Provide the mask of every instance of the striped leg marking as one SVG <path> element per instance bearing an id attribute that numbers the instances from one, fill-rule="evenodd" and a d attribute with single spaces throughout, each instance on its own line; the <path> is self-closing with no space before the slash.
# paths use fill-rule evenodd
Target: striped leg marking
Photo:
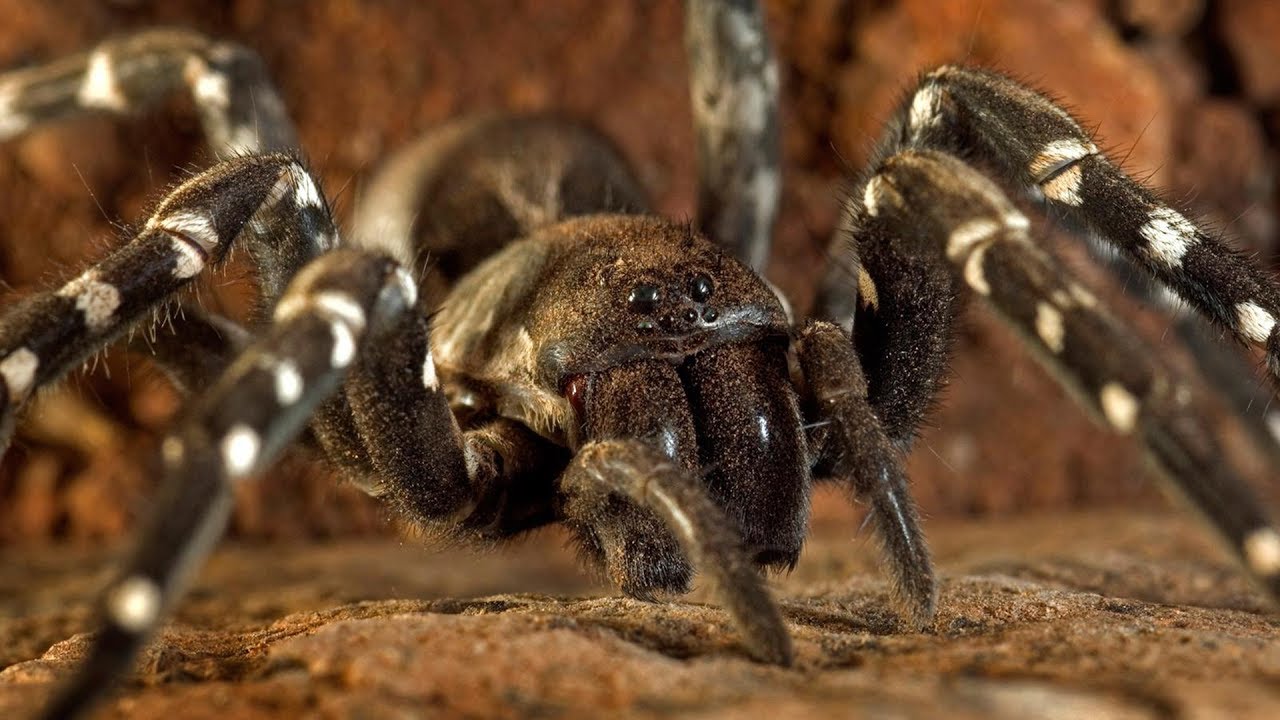
<path id="1" fill-rule="evenodd" d="M 698 142 L 699 176 L 699 223 L 705 233 L 749 266 L 761 272 L 767 264 L 780 193 L 780 136 L 778 122 L 779 73 L 764 26 L 763 11 L 758 2 L 720 2 L 716 0 L 693 0 L 686 4 L 685 34 L 690 66 L 690 88 Z"/>
<path id="2" fill-rule="evenodd" d="M 258 55 L 238 45 L 212 41 L 197 33 L 164 28 L 107 40 L 88 52 L 0 75 L 0 141 L 17 136 L 43 124 L 97 111 L 126 116 L 147 109 L 183 87 L 194 99 L 209 146 L 222 159 L 245 154 L 291 150 L 297 146 L 296 133 Z"/>
<path id="3" fill-rule="evenodd" d="M 906 132 L 890 133 L 881 148 L 882 158 L 904 150 L 931 149 L 962 157 L 978 155 L 1033 200 L 1039 201 L 1075 227 L 1122 253 L 1152 279 L 1211 320 L 1232 331 L 1240 341 L 1264 349 L 1271 374 L 1280 382 L 1280 281 L 1222 240 L 1163 202 L 1109 161 L 1076 120 L 1045 96 L 996 73 L 973 68 L 945 67 L 926 76 L 913 96 L 902 106 L 893 124 L 905 126 Z"/>
<path id="4" fill-rule="evenodd" d="M 259 155 L 228 160 L 183 182 L 161 202 L 140 232 L 126 244 L 58 289 L 25 297 L 0 313 L 0 373 L 6 389 L 0 411 L 0 451 L 7 445 L 12 419 L 35 389 L 58 378 L 158 309 L 205 268 L 222 261 L 245 226 L 268 218 L 261 231 L 246 233 L 244 242 L 259 261 L 261 292 L 271 302 L 300 266 L 339 243 L 327 206 L 313 178 L 297 160 L 287 155 Z"/>
<path id="5" fill-rule="evenodd" d="M 261 339 L 248 347 L 206 394 L 196 399 L 162 447 L 165 476 L 156 510 L 120 578 L 105 591 L 101 605 L 103 627 L 94 637 L 88 660 L 46 711 L 48 717 L 67 717 L 82 711 L 126 670 L 141 645 L 163 618 L 164 610 L 180 597 L 191 574 L 212 549 L 223 530 L 231 509 L 231 483 L 263 469 L 303 430 L 316 407 L 337 390 L 347 368 L 369 335 L 382 332 L 410 308 L 417 287 L 407 287 L 393 262 L 381 256 L 346 250 L 333 252 L 312 263 L 287 292 L 275 322 Z M 332 361 L 336 354 L 346 359 L 341 364 Z M 350 341 L 350 350 L 336 350 Z"/>
<path id="6" fill-rule="evenodd" d="M 868 227 L 877 232 L 891 233 L 915 253 L 948 264 L 957 283 L 968 285 L 1032 345 L 1055 377 L 1114 431 L 1140 437 L 1174 488 L 1200 510 L 1235 552 L 1243 564 L 1273 598 L 1280 599 L 1280 536 L 1258 497 L 1226 462 L 1190 393 L 1157 358 L 1159 354 L 1109 316 L 1096 300 L 1027 236 L 1027 223 L 989 179 L 957 158 L 940 152 L 911 150 L 894 155 L 881 166 L 879 187 L 893 189 L 893 193 L 879 192 L 876 212 Z M 1268 313 L 1243 308 L 1241 324 L 1259 334 L 1276 332 Z M 1178 221 L 1162 214 L 1160 232 L 1181 233 Z"/>

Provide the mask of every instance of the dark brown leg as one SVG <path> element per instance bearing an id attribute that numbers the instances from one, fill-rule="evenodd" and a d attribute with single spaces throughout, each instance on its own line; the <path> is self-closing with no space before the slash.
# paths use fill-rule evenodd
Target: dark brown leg
<path id="1" fill-rule="evenodd" d="M 810 398 L 820 422 L 826 423 L 823 459 L 835 476 L 849 482 L 857 499 L 870 504 L 869 514 L 885 547 L 886 557 L 895 580 L 897 601 L 916 627 L 926 625 L 934 615 L 937 598 L 936 579 L 899 454 L 867 399 L 867 384 L 848 335 L 836 325 L 814 321 L 805 328 L 796 345 Z"/>

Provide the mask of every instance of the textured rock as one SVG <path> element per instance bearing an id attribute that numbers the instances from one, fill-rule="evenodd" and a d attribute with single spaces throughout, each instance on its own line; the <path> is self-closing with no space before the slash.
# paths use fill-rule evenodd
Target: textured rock
<path id="1" fill-rule="evenodd" d="M 1262 131 L 1252 110 L 1246 105 L 1237 102 L 1205 101 L 1188 110 L 1190 123 L 1185 124 L 1178 155 L 1183 160 L 1174 170 L 1173 185 L 1186 191 L 1214 210 L 1214 215 L 1204 218 L 1210 223 L 1223 227 L 1231 225 L 1256 238 L 1275 238 L 1276 219 L 1274 169 L 1268 157 Z M 1274 245 L 1264 249 L 1274 250 Z"/>
<path id="2" fill-rule="evenodd" d="M 1148 34 L 1160 37 L 1181 37 L 1191 30 L 1202 17 L 1205 11 L 1205 0 L 1122 0 L 1116 4 L 1120 21 L 1126 25 Z"/>
<path id="3" fill-rule="evenodd" d="M 173 625 L 148 650 L 133 681 L 108 704 L 102 718 L 312 716 L 326 717 L 599 717 L 607 714 L 643 718 L 795 717 L 1018 718 L 1274 717 L 1280 710 L 1280 624 L 1230 565 L 1180 518 L 1112 512 L 1094 515 L 1053 515 L 1004 524 L 935 524 L 930 527 L 944 577 L 939 615 L 928 633 L 904 633 L 892 612 L 870 543 L 848 544 L 852 513 L 823 517 L 796 573 L 775 583 L 797 647 L 796 666 L 783 671 L 746 660 L 722 612 L 704 602 L 706 594 L 655 604 L 595 594 L 553 536 L 480 558 L 459 551 L 438 555 L 385 543 L 348 543 L 316 548 L 235 548 L 217 555 Z M 102 559 L 44 553 L 3 559 L 0 642 L 11 665 L 0 672 L 0 716 L 20 716 L 41 700 L 84 653 L 86 636 L 79 633 L 45 651 L 44 647 L 84 626 L 83 597 L 103 576 L 83 571 Z M 47 564 L 42 590 L 14 585 L 18 572 Z"/>
<path id="4" fill-rule="evenodd" d="M 1224 0 L 1221 4 L 1221 25 L 1224 38 L 1233 50 L 1237 69 L 1245 94 L 1252 100 L 1260 104 L 1273 104 L 1280 96 L 1280 80 L 1275 71 L 1280 59 L 1280 50 L 1274 42 L 1280 30 L 1280 6 L 1266 0 Z"/>

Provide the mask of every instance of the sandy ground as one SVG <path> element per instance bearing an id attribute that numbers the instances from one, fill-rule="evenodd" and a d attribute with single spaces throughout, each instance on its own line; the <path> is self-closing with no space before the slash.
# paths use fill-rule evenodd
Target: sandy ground
<path id="1" fill-rule="evenodd" d="M 136 675 L 106 707 L 101 717 L 509 717 L 588 718 L 606 713 L 643 718 L 782 717 L 959 718 L 1271 718 L 1280 713 L 1280 621 L 1222 554 L 1179 515 L 1114 512 L 1039 515 L 1003 523 L 935 522 L 929 528 L 943 577 L 940 611 L 927 633 L 905 632 L 891 608 L 872 544 L 853 535 L 853 513 L 822 518 L 797 570 L 773 582 L 797 646 L 797 665 L 785 671 L 747 660 L 724 616 L 701 592 L 655 604 L 619 598 L 585 578 L 554 532 L 498 553 L 440 552 L 383 540 L 299 546 L 237 545 L 218 552 L 169 627 L 147 652 Z M 0 556 L 0 667 L 0 716 L 23 717 L 69 670 L 86 648 L 87 601 L 108 576 L 108 552 L 37 549 Z"/>

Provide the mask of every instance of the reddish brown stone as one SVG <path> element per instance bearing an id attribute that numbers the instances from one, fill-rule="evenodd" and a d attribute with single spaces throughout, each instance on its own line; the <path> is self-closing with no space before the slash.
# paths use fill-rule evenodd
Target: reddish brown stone
<path id="1" fill-rule="evenodd" d="M 875 543 L 848 543 L 855 519 L 849 512 L 824 520 L 795 573 L 776 582 L 797 654 L 792 670 L 757 665 L 745 658 L 726 616 L 703 593 L 653 604 L 594 594 L 573 569 L 573 555 L 545 540 L 484 558 L 461 552 L 431 555 L 385 542 L 302 548 L 233 548 L 218 554 L 176 623 L 145 652 L 133 681 L 107 703 L 100 717 L 391 717 L 736 718 L 888 717 L 996 719 L 1038 717 L 1051 708 L 1067 717 L 1147 718 L 1180 717 L 1270 718 L 1280 711 L 1280 632 L 1246 582 L 1182 518 L 1115 512 L 1091 516 L 1056 514 L 1002 524 L 929 524 L 944 577 L 938 618 L 924 633 L 905 632 L 888 604 L 888 587 L 875 573 Z M 88 621 L 80 607 L 93 557 L 45 549 L 0 564 L 0 608 L 24 607 L 23 622 L 0 620 L 0 653 L 14 664 L 0 672 L 0 716 L 27 716 L 85 654 L 88 635 L 72 635 Z M 23 582 L 38 567 L 47 584 L 40 595 Z M 59 603 L 39 602 L 57 587 Z"/>
<path id="2" fill-rule="evenodd" d="M 853 61 L 841 71 L 840 93 L 832 132 L 840 152 L 856 166 L 863 161 L 871 138 L 919 73 L 945 63 L 972 63 L 1002 69 L 1045 89 L 1072 109 L 1109 146 L 1131 152 L 1129 165 L 1152 175 L 1151 182 L 1162 185 L 1166 179 L 1160 167 L 1169 154 L 1172 117 L 1160 80 L 1138 54 L 1124 45 L 1099 8 L 1091 3 L 1060 3 L 1049 0 L 1009 0 L 938 3 L 923 1 L 892 3 L 853 30 Z"/>
<path id="3" fill-rule="evenodd" d="M 1160 37 L 1180 37 L 1186 34 L 1195 24 L 1201 20 L 1205 12 L 1205 0 L 1122 0 L 1116 4 L 1120 20 L 1125 24 L 1149 35 Z"/>
<path id="4" fill-rule="evenodd" d="M 1220 4 L 1220 25 L 1247 98 L 1260 105 L 1274 104 L 1280 96 L 1280 75 L 1275 71 L 1280 65 L 1280 47 L 1275 40 L 1280 34 L 1280 5 L 1266 0 L 1223 0 Z"/>
<path id="5" fill-rule="evenodd" d="M 1274 165 L 1268 156 L 1265 138 L 1254 113 L 1243 103 L 1207 100 L 1189 109 L 1175 157 L 1173 185 L 1177 196 L 1194 197 L 1198 205 L 1213 209 L 1216 216 L 1205 219 L 1239 237 L 1253 249 L 1269 257 L 1275 250 L 1276 209 L 1273 196 L 1275 185 Z"/>

